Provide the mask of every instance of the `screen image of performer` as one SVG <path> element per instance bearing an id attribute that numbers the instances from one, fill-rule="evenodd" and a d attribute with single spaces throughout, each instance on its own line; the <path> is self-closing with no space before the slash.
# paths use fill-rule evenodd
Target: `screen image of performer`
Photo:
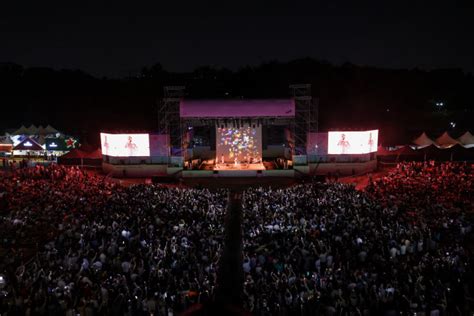
<path id="1" fill-rule="evenodd" d="M 107 156 L 109 153 L 109 148 L 110 146 L 107 139 L 107 135 L 105 135 L 104 138 L 104 142 L 103 147 L 105 150 L 104 149 L 104 154 Z"/>
<path id="2" fill-rule="evenodd" d="M 125 146 L 126 149 L 128 149 L 129 155 L 129 156 L 133 156 L 135 152 L 138 148 L 138 147 L 134 142 L 133 144 L 133 140 L 132 136 L 128 136 L 128 141 Z"/>
<path id="3" fill-rule="evenodd" d="M 341 134 L 341 139 L 338 141 L 337 146 L 340 146 L 341 150 L 341 154 L 346 154 L 348 152 L 350 145 L 349 141 L 346 140 L 346 136 L 345 134 Z"/>
<path id="4" fill-rule="evenodd" d="M 373 152 L 373 149 L 374 141 L 372 137 L 372 133 L 369 133 L 369 141 L 368 139 L 369 152 Z"/>

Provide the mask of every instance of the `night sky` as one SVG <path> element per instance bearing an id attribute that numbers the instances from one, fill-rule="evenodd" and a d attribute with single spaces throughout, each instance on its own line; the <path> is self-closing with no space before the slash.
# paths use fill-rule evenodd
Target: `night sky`
<path id="1" fill-rule="evenodd" d="M 273 1 L 231 2 L 188 1 L 184 2 L 172 1 L 172 5 L 158 0 L 153 2 L 133 1 L 112 1 L 107 3 L 100 1 L 64 1 L 60 2 L 42 1 L 8 1 L 0 6 L 0 62 L 13 62 L 28 66 L 81 69 L 97 76 L 120 77 L 139 72 L 142 67 L 160 63 L 169 71 L 189 71 L 200 65 L 211 65 L 231 68 L 273 60 L 285 61 L 302 57 L 312 57 L 338 64 L 345 62 L 391 68 L 407 68 L 420 67 L 426 69 L 456 67 L 474 73 L 473 6 L 444 0 L 444 4 L 392 1 L 379 1 L 375 2 L 352 1 L 345 3 L 338 1 L 327 1 L 317 4 L 289 1 L 285 4 Z"/>

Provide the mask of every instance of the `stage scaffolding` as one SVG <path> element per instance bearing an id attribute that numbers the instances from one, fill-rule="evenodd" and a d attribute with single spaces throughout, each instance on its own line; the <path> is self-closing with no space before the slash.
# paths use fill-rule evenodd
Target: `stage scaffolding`
<path id="1" fill-rule="evenodd" d="M 164 86 L 163 97 L 159 104 L 158 121 L 158 129 L 160 133 L 170 135 L 170 156 L 184 156 L 184 155 L 189 144 L 186 140 L 186 134 L 190 126 L 219 126 L 222 124 L 239 124 L 250 122 L 260 125 L 288 125 L 291 134 L 289 144 L 293 155 L 297 155 L 306 154 L 307 132 L 318 132 L 318 100 L 312 98 L 311 88 L 311 84 L 293 84 L 289 86 L 290 91 L 290 95 L 295 101 L 295 118 L 290 120 L 279 118 L 258 118 L 230 119 L 232 118 L 212 119 L 182 119 L 180 116 L 180 101 L 185 95 L 185 86 Z"/>
<path id="2" fill-rule="evenodd" d="M 289 86 L 290 90 L 290 95 L 295 99 L 295 119 L 291 125 L 291 130 L 294 142 L 292 149 L 293 154 L 306 154 L 307 133 L 312 132 L 318 132 L 318 100 L 313 100 L 311 90 L 311 84 L 293 84 Z"/>
<path id="3" fill-rule="evenodd" d="M 183 147 L 183 133 L 182 124 L 180 116 L 180 101 L 185 95 L 185 86 L 164 86 L 163 91 L 163 98 L 159 105 L 158 118 L 158 129 L 160 134 L 168 134 L 170 138 L 170 156 L 176 155 L 176 151 L 179 150 L 179 155 L 181 155 L 181 151 Z"/>

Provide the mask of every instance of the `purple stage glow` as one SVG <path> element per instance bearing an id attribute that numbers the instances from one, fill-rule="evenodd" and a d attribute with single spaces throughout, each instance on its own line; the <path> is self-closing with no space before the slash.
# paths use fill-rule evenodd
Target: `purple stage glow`
<path id="1" fill-rule="evenodd" d="M 266 99 L 264 100 L 181 100 L 180 105 L 180 116 L 184 118 L 237 118 L 264 117 L 295 117 L 295 104 L 293 99 Z"/>

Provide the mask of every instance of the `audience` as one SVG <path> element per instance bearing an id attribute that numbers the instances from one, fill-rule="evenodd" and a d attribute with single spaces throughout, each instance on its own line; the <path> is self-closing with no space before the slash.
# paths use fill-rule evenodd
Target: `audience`
<path id="1" fill-rule="evenodd" d="M 226 205 L 226 191 L 212 193 L 207 190 L 166 188 L 150 185 L 139 185 L 123 187 L 105 182 L 103 178 L 86 174 L 79 169 L 54 166 L 18 170 L 13 176 L 0 181 L 0 194 L 6 201 L 1 220 L 2 229 L 0 233 L 4 249 L 8 247 L 18 250 L 27 243 L 35 243 L 36 237 L 44 243 L 39 243 L 37 254 L 27 263 L 25 254 L 13 253 L 6 261 L 4 270 L 7 282 L 0 300 L 0 314 L 81 315 L 105 314 L 116 315 L 169 315 L 182 311 L 195 302 L 202 303 L 212 297 L 216 282 L 216 270 L 223 239 L 223 216 Z"/>
<path id="2" fill-rule="evenodd" d="M 254 315 L 394 315 L 398 314 L 437 315 L 466 314 L 473 309 L 472 223 L 474 202 L 474 178 L 470 164 L 452 163 L 401 163 L 386 176 L 371 182 L 364 191 L 356 191 L 353 186 L 337 183 L 317 183 L 297 185 L 283 189 L 259 188 L 246 190 L 243 195 L 243 239 L 244 307 Z M 206 303 L 213 299 L 217 283 L 216 276 L 224 239 L 224 220 L 228 196 L 226 190 L 186 189 L 147 185 L 122 186 L 77 168 L 54 166 L 16 169 L 11 175 L 0 178 L 0 315 L 173 315 L 184 311 L 196 303 Z"/>
<path id="3" fill-rule="evenodd" d="M 245 280 L 244 291 L 246 308 L 256 315 L 312 315 L 316 313 L 326 315 L 388 315 L 418 313 L 432 314 L 464 314 L 473 308 L 472 288 L 473 284 L 471 254 L 465 242 L 472 229 L 474 178 L 469 165 L 450 163 L 438 165 L 431 163 L 401 163 L 392 173 L 368 186 L 365 192 L 358 192 L 351 186 L 337 183 L 300 185 L 278 190 L 260 188 L 247 190 L 243 201 L 244 215 L 244 263 Z"/>

